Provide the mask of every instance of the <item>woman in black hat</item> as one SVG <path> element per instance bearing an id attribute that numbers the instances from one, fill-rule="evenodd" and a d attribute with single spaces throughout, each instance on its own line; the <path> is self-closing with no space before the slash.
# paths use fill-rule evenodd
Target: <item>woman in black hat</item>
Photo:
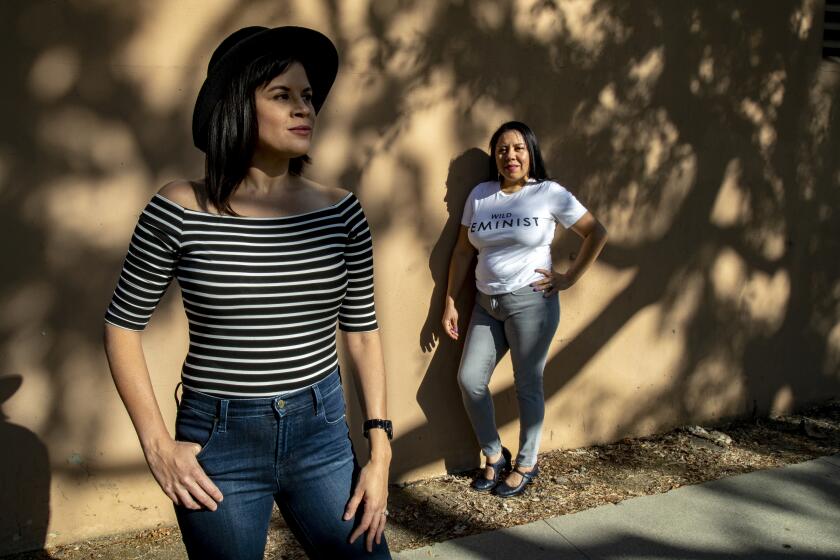
<path id="1" fill-rule="evenodd" d="M 153 197 L 139 218 L 116 290 L 106 315 L 105 345 L 115 383 L 135 426 L 152 474 L 174 503 L 184 542 L 191 558 L 262 558 L 274 502 L 311 558 L 389 558 L 384 538 L 391 429 L 386 412 L 384 367 L 374 307 L 371 235 L 362 208 L 353 194 L 318 184 L 302 177 L 316 117 L 336 76 L 339 56 L 328 38 L 311 29 L 247 27 L 231 34 L 214 52 L 192 116 L 194 144 L 206 154 L 206 174 L 202 180 L 172 182 Z M 155 399 L 139 336 L 173 277 L 178 279 L 189 324 L 190 346 L 182 368 L 183 395 L 179 403 L 174 440 L 167 431 Z M 342 331 L 349 359 L 357 369 L 371 460 L 359 469 L 349 437 L 336 350 L 336 323 Z"/>

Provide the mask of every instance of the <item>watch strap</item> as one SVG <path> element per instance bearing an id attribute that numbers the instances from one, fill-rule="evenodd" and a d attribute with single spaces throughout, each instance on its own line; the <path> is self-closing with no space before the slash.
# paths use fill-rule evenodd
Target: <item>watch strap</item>
<path id="1" fill-rule="evenodd" d="M 369 431 L 372 429 L 383 429 L 386 433 L 389 440 L 393 438 L 392 427 L 392 423 L 390 420 L 382 419 L 369 419 L 364 422 L 363 428 L 365 438 L 369 437 Z"/>

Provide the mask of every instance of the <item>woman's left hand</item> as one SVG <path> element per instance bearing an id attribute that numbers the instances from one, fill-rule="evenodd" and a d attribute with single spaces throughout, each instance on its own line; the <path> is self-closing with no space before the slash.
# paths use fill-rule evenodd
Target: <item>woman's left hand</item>
<path id="1" fill-rule="evenodd" d="M 536 291 L 544 291 L 544 297 L 548 297 L 553 295 L 560 291 L 570 288 L 577 280 L 568 274 L 552 270 L 539 269 L 534 270 L 546 277 L 530 284 Z"/>
<path id="2" fill-rule="evenodd" d="M 354 493 L 347 505 L 344 516 L 345 521 L 352 519 L 356 514 L 357 509 L 362 502 L 364 513 L 359 524 L 350 536 L 350 543 L 354 542 L 359 536 L 366 532 L 366 548 L 368 552 L 372 552 L 374 539 L 376 543 L 380 545 L 387 518 L 388 479 L 389 462 L 385 461 L 371 462 L 361 469 Z"/>

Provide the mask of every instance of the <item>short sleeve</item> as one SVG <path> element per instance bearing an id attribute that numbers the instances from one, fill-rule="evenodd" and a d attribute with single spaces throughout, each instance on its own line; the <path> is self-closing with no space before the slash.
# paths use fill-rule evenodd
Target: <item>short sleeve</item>
<path id="1" fill-rule="evenodd" d="M 471 191 L 466 200 L 462 214 L 461 225 L 468 227 L 471 225 L 473 218 L 475 210 L 475 199 L 476 201 L 475 192 L 478 187 L 474 187 Z"/>
<path id="2" fill-rule="evenodd" d="M 554 182 L 549 182 L 548 187 L 550 211 L 553 218 L 565 228 L 567 229 L 576 223 L 588 210 L 577 200 L 575 196 L 562 186 Z"/>
<path id="3" fill-rule="evenodd" d="M 357 198 L 351 194 L 348 198 L 347 208 L 343 212 L 347 234 L 347 241 L 344 255 L 347 272 L 347 290 L 340 307 L 338 320 L 340 330 L 348 332 L 360 332 L 378 330 L 374 300 L 374 277 L 372 235 L 363 210 Z"/>
<path id="4" fill-rule="evenodd" d="M 160 300 L 171 282 L 179 256 L 183 224 L 183 209 L 157 194 L 143 210 L 133 233 L 117 285 L 105 315 L 105 321 L 116 326 L 130 330 L 140 331 L 144 330 Z"/>

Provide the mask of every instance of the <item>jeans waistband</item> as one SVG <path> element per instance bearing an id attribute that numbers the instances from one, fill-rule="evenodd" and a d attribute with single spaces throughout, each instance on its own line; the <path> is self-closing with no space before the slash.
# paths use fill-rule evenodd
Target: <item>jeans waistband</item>
<path id="1" fill-rule="evenodd" d="M 325 378 L 311 386 L 293 393 L 276 397 L 269 397 L 234 399 L 228 399 L 216 397 L 185 388 L 180 403 L 180 407 L 188 407 L 206 414 L 213 415 L 223 422 L 232 417 L 243 417 L 260 416 L 278 413 L 282 416 L 304 410 L 310 410 L 318 413 L 326 396 L 341 388 L 341 380 L 338 368 Z"/>
<path id="2" fill-rule="evenodd" d="M 534 301 L 539 301 L 544 298 L 544 292 L 536 290 L 529 284 L 514 291 L 491 295 L 478 290 L 477 297 L 478 303 L 488 311 L 498 311 L 500 307 L 504 302 L 527 301 L 529 297 Z"/>
<path id="3" fill-rule="evenodd" d="M 538 293 L 534 289 L 529 283 L 517 289 L 512 291 L 495 294 L 487 294 L 477 289 L 478 296 L 486 298 L 498 298 L 513 295 L 530 295 Z"/>

